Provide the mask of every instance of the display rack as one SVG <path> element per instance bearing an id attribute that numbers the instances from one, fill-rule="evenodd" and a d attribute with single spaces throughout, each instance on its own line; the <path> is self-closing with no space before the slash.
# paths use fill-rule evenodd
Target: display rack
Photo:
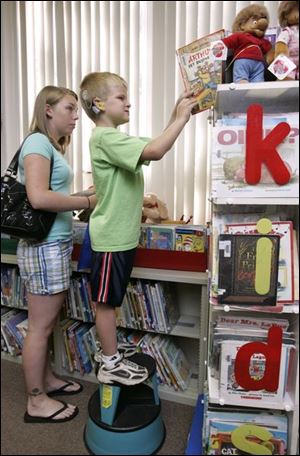
<path id="1" fill-rule="evenodd" d="M 211 134 L 214 139 L 214 129 L 217 119 L 221 119 L 225 114 L 238 113 L 245 113 L 250 105 L 259 104 L 263 106 L 263 112 L 270 114 L 299 112 L 299 81 L 294 81 L 270 82 L 238 84 L 224 84 L 218 86 L 216 103 L 211 118 L 213 120 Z M 299 417 L 299 319 L 299 301 L 291 305 L 284 305 L 279 313 L 258 312 L 250 309 L 237 309 L 230 305 L 218 305 L 210 298 L 210 327 L 219 315 L 243 315 L 262 316 L 266 318 L 283 317 L 288 319 L 296 336 L 296 342 L 297 354 L 292 375 L 292 390 L 284 398 L 284 402 L 279 404 L 275 402 L 264 407 L 279 411 L 283 410 L 287 413 L 289 425 L 288 426 L 289 440 L 288 444 L 289 450 L 288 454 L 297 454 Z M 238 212 L 239 207 L 248 208 L 249 212 L 256 207 L 258 212 L 263 211 L 262 206 L 272 206 L 275 212 L 286 208 L 296 229 L 299 233 L 299 198 L 256 198 L 252 196 L 248 198 L 233 197 L 228 199 L 221 196 L 211 198 L 211 213 L 212 233 L 216 217 L 222 218 L 222 214 L 230 214 L 234 211 Z M 209 366 L 207 386 L 209 406 L 223 406 L 234 405 L 225 402 L 219 393 L 218 381 L 211 374 Z M 211 283 L 213 246 L 210 250 L 209 269 L 209 281 Z M 212 331 L 208 337 L 212 338 Z M 250 408 L 249 404 L 244 404 Z"/>

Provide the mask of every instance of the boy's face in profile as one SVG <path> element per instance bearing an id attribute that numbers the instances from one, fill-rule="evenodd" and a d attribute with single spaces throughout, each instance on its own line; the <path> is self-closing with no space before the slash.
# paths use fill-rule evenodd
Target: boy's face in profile
<path id="1" fill-rule="evenodd" d="M 116 127 L 129 121 L 129 109 L 131 105 L 128 100 L 128 92 L 126 87 L 122 85 L 114 85 L 116 84 L 110 86 L 108 94 L 106 99 L 104 103 L 105 105 L 105 115 L 112 123 Z"/>

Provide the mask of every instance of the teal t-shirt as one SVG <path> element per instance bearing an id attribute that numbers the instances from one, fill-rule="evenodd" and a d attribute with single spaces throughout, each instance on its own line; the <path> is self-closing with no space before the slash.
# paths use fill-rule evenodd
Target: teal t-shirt
<path id="1" fill-rule="evenodd" d="M 25 185 L 24 167 L 23 158 L 30 154 L 38 154 L 50 160 L 53 155 L 53 166 L 50 186 L 53 191 L 62 193 L 66 195 L 70 195 L 70 187 L 73 177 L 73 172 L 64 157 L 50 142 L 46 135 L 39 133 L 33 133 L 24 142 L 19 158 L 19 173 L 20 181 Z M 58 212 L 54 223 L 45 241 L 60 240 L 67 239 L 72 237 L 72 211 L 66 212 Z"/>
<path id="2" fill-rule="evenodd" d="M 92 249 L 96 251 L 105 251 L 109 252 L 130 250 L 138 245 L 144 192 L 144 181 L 140 157 L 145 147 L 151 140 L 150 138 L 142 138 L 129 136 L 112 127 L 96 127 L 93 131 L 89 142 L 93 177 L 98 202 L 90 218 L 90 234 Z"/>

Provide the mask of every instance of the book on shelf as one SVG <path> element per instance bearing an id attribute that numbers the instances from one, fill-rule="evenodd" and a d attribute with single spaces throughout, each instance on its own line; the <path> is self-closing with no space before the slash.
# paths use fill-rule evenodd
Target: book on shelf
<path id="1" fill-rule="evenodd" d="M 217 85 L 222 83 L 222 75 L 223 61 L 219 59 L 213 54 L 212 49 L 213 43 L 222 39 L 225 35 L 225 31 L 222 29 L 198 39 L 176 50 L 176 53 L 182 77 L 186 90 L 193 91 L 194 96 L 197 98 L 198 104 L 192 111 L 193 114 L 209 109 L 215 102 Z"/>
<path id="2" fill-rule="evenodd" d="M 218 302 L 222 304 L 229 304 L 271 306 L 276 306 L 278 273 L 278 264 L 279 246 L 280 240 L 279 236 L 269 235 L 245 235 L 221 234 L 219 237 L 219 262 L 218 285 Z M 258 249 L 258 242 L 268 240 L 268 244 L 261 253 L 257 253 Z M 266 263 L 267 254 L 269 257 Z"/>
<path id="3" fill-rule="evenodd" d="M 175 244 L 175 228 L 170 226 L 156 225 L 158 226 L 149 226 L 146 233 L 147 239 L 147 248 L 152 249 L 174 250 Z"/>
<path id="4" fill-rule="evenodd" d="M 175 250 L 180 251 L 197 252 L 204 253 L 206 249 L 206 228 L 201 225 L 190 225 L 186 226 L 183 225 L 175 227 Z"/>
<path id="5" fill-rule="evenodd" d="M 226 404 L 245 406 L 252 406 L 276 408 L 282 409 L 285 407 L 284 400 L 286 389 L 285 390 L 288 371 L 288 367 L 290 360 L 290 351 L 295 350 L 295 346 L 282 344 L 279 374 L 278 390 L 273 392 L 262 390 L 254 391 L 246 390 L 236 382 L 234 371 L 236 355 L 240 348 L 245 345 L 246 341 L 230 340 L 225 340 L 221 343 L 220 366 L 219 397 Z M 254 353 L 250 359 L 249 374 L 253 379 L 260 379 L 264 374 L 266 366 L 266 359 L 264 355 L 260 353 Z"/>
<path id="6" fill-rule="evenodd" d="M 267 343 L 268 339 L 268 331 L 272 326 L 276 326 L 282 328 L 282 343 L 289 345 L 295 345 L 295 334 L 289 330 L 289 320 L 285 318 L 273 318 L 254 317 L 247 315 L 229 315 L 219 315 L 215 321 L 211 325 L 211 332 L 212 336 L 210 340 L 210 346 L 209 350 L 210 354 L 209 360 L 210 372 L 211 377 L 219 379 L 220 372 L 221 352 L 222 343 L 227 340 L 238 341 L 242 344 L 246 343 L 250 341 L 253 342 L 258 341 Z"/>
<path id="7" fill-rule="evenodd" d="M 289 221 L 272 221 L 272 230 L 268 234 L 280 236 L 280 244 L 279 255 L 278 272 L 277 295 L 277 302 L 286 304 L 290 303 L 294 303 L 294 270 L 293 237 L 293 223 Z M 256 223 L 242 223 L 232 224 L 226 224 L 226 233 L 231 234 L 237 234 L 241 235 L 248 234 L 258 234 L 256 227 Z"/>
<path id="8" fill-rule="evenodd" d="M 252 451 L 255 449 L 255 454 L 270 454 L 284 455 L 287 454 L 288 438 L 288 421 L 287 416 L 277 414 L 273 412 L 264 412 L 257 410 L 252 412 L 235 411 L 207 410 L 204 421 L 203 438 L 204 454 L 212 455 L 227 454 L 233 455 L 244 454 L 254 454 Z M 244 435 L 245 430 L 248 438 L 238 438 L 240 434 Z"/>
<path id="9" fill-rule="evenodd" d="M 264 115 L 263 119 L 264 123 L 263 127 L 266 136 L 273 127 L 284 121 L 290 125 L 291 129 L 289 136 L 280 144 L 276 148 L 279 155 L 289 170 L 291 175 L 290 181 L 284 185 L 278 185 L 274 180 L 268 169 L 264 164 L 262 165 L 261 180 L 257 185 L 249 185 L 245 180 L 246 140 L 246 116 L 236 114 L 236 117 L 232 116 L 226 120 L 222 120 L 216 124 L 212 138 L 211 174 L 212 188 L 212 198 L 247 198 L 251 197 L 260 198 L 278 198 L 299 197 L 299 125 L 298 114 L 291 113 L 286 115 L 268 116 Z M 232 123 L 228 126 L 228 119 Z"/>

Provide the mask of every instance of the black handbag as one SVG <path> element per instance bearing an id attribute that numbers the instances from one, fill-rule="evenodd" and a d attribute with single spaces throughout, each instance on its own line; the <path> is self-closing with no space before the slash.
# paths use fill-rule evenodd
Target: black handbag
<path id="1" fill-rule="evenodd" d="M 27 240 L 40 241 L 46 238 L 55 220 L 57 213 L 40 210 L 35 210 L 31 205 L 27 196 L 25 185 L 17 181 L 18 163 L 19 156 L 24 140 L 12 160 L 5 173 L 1 178 L 1 232 L 5 233 L 18 238 L 22 238 Z M 51 159 L 51 167 L 50 182 L 53 166 L 53 156 Z"/>

